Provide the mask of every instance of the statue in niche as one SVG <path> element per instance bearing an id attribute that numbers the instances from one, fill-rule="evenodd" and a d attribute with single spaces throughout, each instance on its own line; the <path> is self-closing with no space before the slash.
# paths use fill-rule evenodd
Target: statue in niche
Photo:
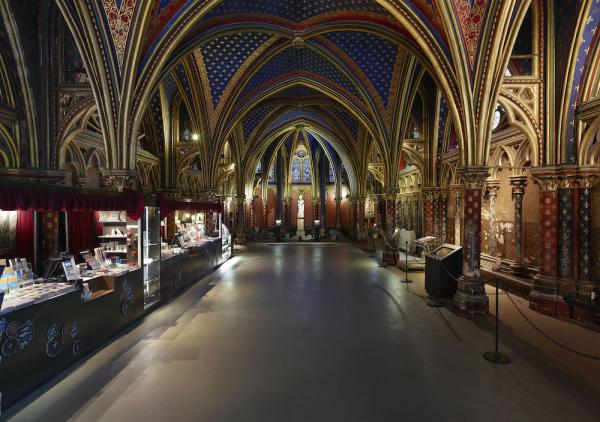
<path id="1" fill-rule="evenodd" d="M 297 218 L 299 219 L 303 219 L 304 217 L 304 194 L 301 192 L 300 191 L 298 198 L 297 207 L 298 205 Z"/>

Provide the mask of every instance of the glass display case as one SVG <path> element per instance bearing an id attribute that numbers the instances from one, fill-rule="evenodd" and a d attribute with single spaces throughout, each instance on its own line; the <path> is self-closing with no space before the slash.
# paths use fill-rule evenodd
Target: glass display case
<path id="1" fill-rule="evenodd" d="M 141 222 L 142 232 L 140 249 L 142 250 L 142 259 L 144 287 L 144 307 L 146 308 L 154 304 L 160 300 L 160 269 L 161 249 L 160 226 L 160 208 L 156 207 L 145 207 Z"/>

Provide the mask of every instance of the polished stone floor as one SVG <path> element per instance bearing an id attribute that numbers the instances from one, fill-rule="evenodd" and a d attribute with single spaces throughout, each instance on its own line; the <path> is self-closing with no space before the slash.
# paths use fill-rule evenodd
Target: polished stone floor
<path id="1" fill-rule="evenodd" d="M 576 375 L 514 335 L 507 347 L 514 360 L 509 366 L 496 366 L 483 360 L 480 354 L 493 344 L 489 316 L 477 322 L 455 315 L 451 308 L 433 309 L 426 305 L 416 283 L 408 287 L 398 282 L 398 272 L 378 267 L 376 260 L 350 245 L 252 245 L 213 274 L 209 286 L 198 284 L 151 315 L 71 371 L 35 393 L 4 415 L 16 420 L 141 421 L 354 421 L 598 421 L 600 416 L 599 387 Z"/>

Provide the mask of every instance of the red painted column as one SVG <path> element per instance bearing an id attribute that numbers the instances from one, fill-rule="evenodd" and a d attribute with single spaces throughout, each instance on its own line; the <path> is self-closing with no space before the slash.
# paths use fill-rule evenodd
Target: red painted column
<path id="1" fill-rule="evenodd" d="M 357 232 L 358 218 L 357 213 L 358 215 L 358 207 L 359 201 L 354 198 L 352 198 L 350 204 L 350 232 L 353 239 L 356 239 Z"/>
<path id="2" fill-rule="evenodd" d="M 558 293 L 558 196 L 559 178 L 554 174 L 549 175 L 543 175 L 535 179 L 540 188 L 540 245 L 539 270 L 533 281 L 532 291 L 529 296 L 530 308 L 546 314 L 554 315 L 558 314 L 568 316 L 568 308 Z M 532 169 L 532 174 L 537 170 Z"/>
<path id="3" fill-rule="evenodd" d="M 480 272 L 481 214 L 482 191 L 488 174 L 488 167 L 469 167 L 461 169 L 461 176 L 465 185 L 464 194 L 463 221 L 464 232 L 463 253 L 463 275 L 459 278 L 457 291 L 454 298 L 454 303 L 458 310 L 472 315 L 487 314 L 489 307 L 489 301 L 485 291 L 485 284 Z"/>

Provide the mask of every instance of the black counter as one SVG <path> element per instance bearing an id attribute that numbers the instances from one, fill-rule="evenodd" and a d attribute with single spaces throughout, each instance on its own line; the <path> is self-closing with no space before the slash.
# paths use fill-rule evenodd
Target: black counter
<path id="1" fill-rule="evenodd" d="M 90 281 L 92 285 L 103 285 L 103 290 L 93 296 L 92 300 L 82 301 L 79 289 L 20 308 L 4 316 L 7 327 L 2 333 L 0 341 L 3 356 L 0 365 L 0 391 L 2 395 L 1 407 L 5 408 L 13 404 L 28 393 L 49 380 L 112 337 L 126 326 L 143 315 L 143 273 L 140 268 L 117 276 L 102 276 Z M 32 331 L 28 342 L 23 342 L 13 336 L 11 325 L 25 331 Z"/>

